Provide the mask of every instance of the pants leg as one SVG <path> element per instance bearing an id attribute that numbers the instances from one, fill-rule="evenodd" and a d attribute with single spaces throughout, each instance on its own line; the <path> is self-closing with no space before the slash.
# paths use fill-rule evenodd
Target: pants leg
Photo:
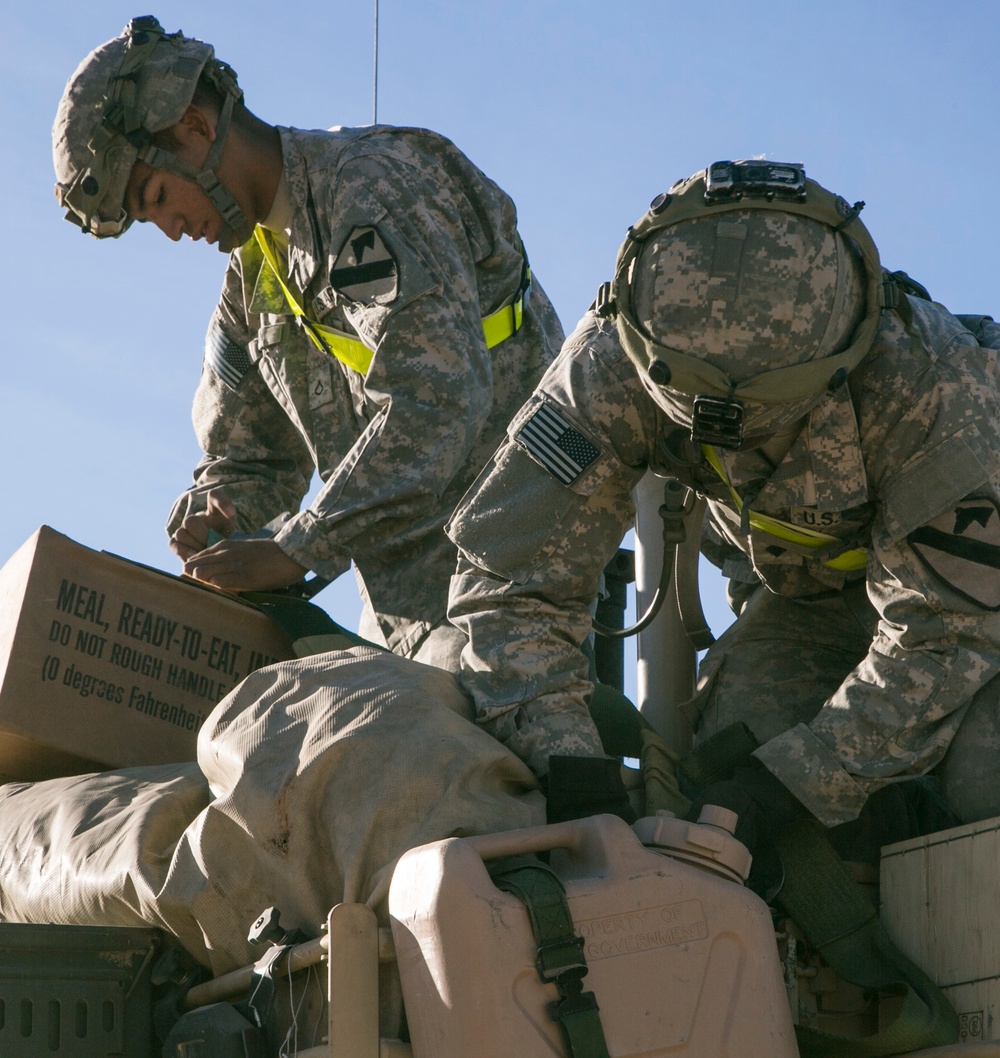
<path id="1" fill-rule="evenodd" d="M 729 725 L 742 720 L 762 743 L 799 723 L 807 723 L 868 651 L 877 625 L 877 614 L 867 598 L 863 581 L 841 590 L 805 599 L 792 599 L 779 596 L 762 587 L 753 592 L 734 624 L 711 646 L 700 664 L 698 687 L 695 696 L 683 707 L 695 733 L 696 744 Z"/>
<path id="2" fill-rule="evenodd" d="M 949 804 L 964 824 L 1000 815 L 1000 677 L 995 677 L 974 696 L 960 728 L 944 758 L 935 771 L 941 782 L 943 792 Z"/>
<path id="3" fill-rule="evenodd" d="M 762 743 L 798 723 L 807 723 L 866 654 L 877 629 L 878 614 L 867 599 L 863 582 L 837 592 L 807 599 L 786 599 L 760 588 L 750 597 L 736 621 L 708 651 L 701 664 L 697 695 L 684 707 L 695 724 L 697 743 L 729 725 L 742 720 Z M 954 825 L 1000 814 L 1000 678 L 996 678 L 975 696 L 959 732 L 936 775 L 889 786 L 873 794 L 859 819 L 830 831 L 831 841 L 844 858 L 877 863 L 881 845 Z M 934 792 L 935 783 L 947 802 L 946 806 Z"/>
<path id="4" fill-rule="evenodd" d="M 457 674 L 461 671 L 460 659 L 466 640 L 465 635 L 457 628 L 445 622 L 432 628 L 419 643 L 410 656 L 415 660 Z"/>

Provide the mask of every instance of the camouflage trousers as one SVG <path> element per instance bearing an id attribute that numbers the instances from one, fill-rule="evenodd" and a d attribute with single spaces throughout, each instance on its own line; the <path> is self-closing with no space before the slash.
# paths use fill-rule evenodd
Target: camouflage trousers
<path id="1" fill-rule="evenodd" d="M 456 628 L 445 620 L 430 629 L 405 656 L 422 663 L 434 666 L 455 674 L 459 674 L 461 653 L 465 643 L 465 636 Z M 374 644 L 388 647 L 374 612 L 369 604 L 365 603 L 359 620 L 358 634 Z"/>
<path id="2" fill-rule="evenodd" d="M 683 707 L 695 733 L 695 745 L 732 723 L 743 721 L 762 743 L 801 723 L 808 723 L 868 652 L 877 628 L 878 615 L 866 595 L 863 581 L 838 591 L 803 599 L 784 598 L 760 587 L 745 602 L 738 618 L 709 649 L 700 664 L 697 694 Z M 949 805 L 963 823 L 1000 815 L 1000 677 L 996 676 L 975 694 L 959 729 L 942 761 L 933 770 Z"/>

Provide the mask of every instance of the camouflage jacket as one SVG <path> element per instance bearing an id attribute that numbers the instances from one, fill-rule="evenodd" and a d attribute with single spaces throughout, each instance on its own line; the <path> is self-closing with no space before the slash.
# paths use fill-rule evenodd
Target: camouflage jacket
<path id="1" fill-rule="evenodd" d="M 586 634 L 599 576 L 634 516 L 630 493 L 647 469 L 678 477 L 710 500 L 705 549 L 734 576 L 757 576 L 777 594 L 803 596 L 833 589 L 862 576 L 881 619 L 867 656 L 807 725 L 799 725 L 760 747 L 758 757 L 828 826 L 855 817 L 871 791 L 894 778 L 924 773 L 942 758 L 974 693 L 1000 671 L 1000 352 L 1000 327 L 986 321 L 982 347 L 963 323 L 932 303 L 907 299 L 902 313 L 886 312 L 874 347 L 842 387 L 815 406 L 783 457 L 772 463 L 759 451 L 717 452 L 726 480 L 659 409 L 621 348 L 614 324 L 587 315 L 510 427 L 508 440 L 454 516 L 448 531 L 462 551 L 449 614 L 470 635 L 462 673 L 482 715 L 523 756 L 545 752 L 547 716 L 568 714 L 587 692 L 586 665 L 576 646 Z M 830 537 L 821 553 L 753 527 L 746 515 L 750 510 Z M 826 564 L 852 548 L 866 548 L 866 568 L 841 570 Z M 557 432 L 564 458 L 538 439 L 542 422 Z M 494 531 L 499 516 L 510 531 Z"/>
<path id="2" fill-rule="evenodd" d="M 490 350 L 485 344 L 482 317 L 511 302 L 521 283 L 523 257 L 513 201 L 443 137 L 425 130 L 371 127 L 317 132 L 280 129 L 292 215 L 287 254 L 289 280 L 313 320 L 360 338 L 376 354 L 364 376 L 314 346 L 299 326 L 254 241 L 233 252 L 211 324 L 192 418 L 204 455 L 194 474 L 195 484 L 176 502 L 167 527 L 171 533 L 188 513 L 204 509 L 208 491 L 219 488 L 236 503 L 241 531 L 253 531 L 286 512 L 293 514 L 274 537 L 283 551 L 307 568 L 332 579 L 354 562 L 361 587 L 392 650 L 410 654 L 429 629 L 443 622 L 455 551 L 442 529 L 451 510 L 499 441 L 503 429 L 558 351 L 563 332 L 538 282 L 533 283 L 521 330 Z M 300 511 L 314 469 L 322 480 L 318 496 Z"/>

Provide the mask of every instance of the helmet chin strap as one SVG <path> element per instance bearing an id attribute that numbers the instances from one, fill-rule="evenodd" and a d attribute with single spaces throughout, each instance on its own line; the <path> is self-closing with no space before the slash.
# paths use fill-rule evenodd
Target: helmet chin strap
<path id="1" fill-rule="evenodd" d="M 224 186 L 218 178 L 215 171 L 220 163 L 225 140 L 228 132 L 235 99 L 231 95 L 227 95 L 220 113 L 216 131 L 216 137 L 202 167 L 196 178 L 198 183 L 205 191 L 225 223 L 236 235 L 236 245 L 241 245 L 252 237 L 254 227 L 232 195 Z"/>
<path id="2" fill-rule="evenodd" d="M 172 153 L 152 145 L 139 152 L 138 159 L 155 168 L 166 169 L 198 184 L 205 192 L 225 223 L 234 233 L 237 246 L 244 243 L 253 235 L 253 225 L 228 189 L 221 183 L 215 171 L 220 164 L 235 101 L 233 95 L 226 95 L 219 117 L 216 129 L 216 135 L 203 164 L 200 168 L 184 161 Z"/>

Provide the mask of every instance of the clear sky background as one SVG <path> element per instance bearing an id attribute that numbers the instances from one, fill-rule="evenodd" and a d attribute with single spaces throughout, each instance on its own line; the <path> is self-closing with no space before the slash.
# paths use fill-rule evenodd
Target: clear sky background
<path id="1" fill-rule="evenodd" d="M 905 269 L 954 312 L 1000 313 L 997 260 L 1000 159 L 996 121 L 1000 87 L 1000 5 L 994 0 L 797 0 L 676 2 L 672 0 L 380 0 L 378 120 L 429 127 L 447 135 L 514 197 L 534 269 L 570 331 L 610 272 L 624 232 L 660 190 L 717 159 L 758 156 L 805 163 L 808 174 L 850 200 L 865 199 L 864 218 L 888 267 Z M 162 526 L 199 456 L 190 423 L 190 403 L 199 375 L 205 329 L 220 288 L 225 259 L 205 244 L 172 244 L 152 226 L 136 226 L 121 239 L 96 242 L 64 222 L 54 199 L 49 131 L 64 83 L 88 50 L 116 35 L 133 15 L 155 13 L 165 27 L 210 41 L 237 72 L 250 109 L 269 122 L 306 128 L 368 124 L 373 118 L 373 5 L 372 0 L 164 2 L 149 10 L 101 0 L 71 3 L 39 0 L 8 10 L 0 38 L 0 186 L 5 234 L 0 270 L 4 295 L 0 427 L 3 475 L 0 563 L 44 523 L 89 546 L 177 572 Z M 338 619 L 353 628 L 360 608 L 350 574 L 317 598 Z M 728 622 L 717 578 L 708 578 L 706 607 L 716 632 Z"/>

